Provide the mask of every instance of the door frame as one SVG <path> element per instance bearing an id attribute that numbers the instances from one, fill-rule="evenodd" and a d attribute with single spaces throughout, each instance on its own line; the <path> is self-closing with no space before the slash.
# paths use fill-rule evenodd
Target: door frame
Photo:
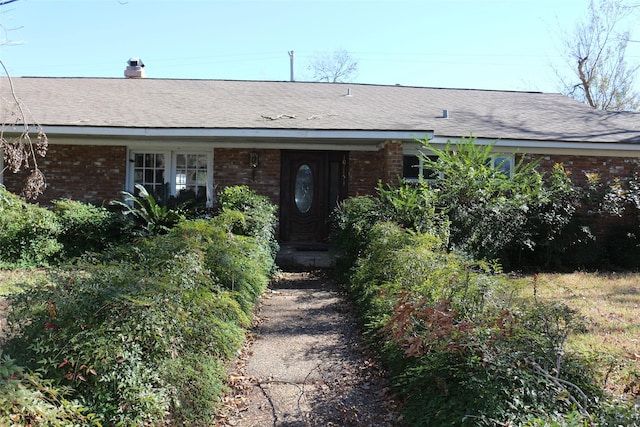
<path id="1" fill-rule="evenodd" d="M 281 150 L 280 206 L 280 241 L 285 243 L 292 242 L 299 244 L 318 244 L 326 243 L 330 232 L 328 221 L 330 214 L 336 205 L 347 197 L 348 185 L 348 171 L 349 151 L 292 150 Z M 296 232 L 296 226 L 293 222 L 300 218 L 302 214 L 296 208 L 294 199 L 295 193 L 295 177 L 299 167 L 306 163 L 315 163 L 319 169 L 314 172 L 314 213 L 317 217 L 305 232 L 300 234 Z"/>

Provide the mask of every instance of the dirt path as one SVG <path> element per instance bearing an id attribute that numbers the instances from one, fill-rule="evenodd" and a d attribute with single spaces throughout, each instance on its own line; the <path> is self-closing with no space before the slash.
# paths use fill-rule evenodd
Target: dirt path
<path id="1" fill-rule="evenodd" d="M 349 305 L 333 283 L 317 273 L 284 273 L 272 285 L 262 301 L 255 330 L 228 382 L 233 389 L 225 398 L 229 413 L 228 417 L 219 419 L 219 426 L 288 426 L 392 426 L 400 424 L 393 398 L 384 373 L 366 353 L 361 344 L 361 338 Z"/>

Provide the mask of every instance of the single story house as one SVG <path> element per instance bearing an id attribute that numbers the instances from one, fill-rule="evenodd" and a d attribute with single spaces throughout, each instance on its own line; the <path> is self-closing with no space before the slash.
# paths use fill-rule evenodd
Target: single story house
<path id="1" fill-rule="evenodd" d="M 246 185 L 269 198 L 279 206 L 280 242 L 309 243 L 323 242 L 328 234 L 326 219 L 337 202 L 349 196 L 373 194 L 378 181 L 397 182 L 398 177 L 415 178 L 421 171 L 417 155 L 420 145 L 414 138 L 428 138 L 438 145 L 472 135 L 481 143 L 494 143 L 494 152 L 502 158 L 524 153 L 531 157 L 541 158 L 544 168 L 561 161 L 578 178 L 585 171 L 598 171 L 606 177 L 630 175 L 640 156 L 640 113 L 599 111 L 561 95 L 548 93 L 393 86 L 367 84 L 119 78 L 23 78 L 12 78 L 14 93 L 49 137 L 49 152 L 39 163 L 49 185 L 38 201 L 44 203 L 61 197 L 101 203 L 121 197 L 121 190 L 133 191 L 138 183 L 157 190 L 167 185 L 172 195 L 189 189 L 211 201 L 216 190 L 233 185 Z M 14 131 L 15 111 L 8 79 L 0 78 L 1 117 L 5 133 Z M 26 174 L 3 171 L 0 180 L 10 191 L 19 192 Z"/>

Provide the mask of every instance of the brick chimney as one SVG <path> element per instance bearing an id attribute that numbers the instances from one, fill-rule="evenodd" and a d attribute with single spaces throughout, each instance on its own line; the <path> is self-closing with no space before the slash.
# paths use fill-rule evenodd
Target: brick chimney
<path id="1" fill-rule="evenodd" d="M 123 75 L 127 78 L 145 78 L 146 76 L 143 68 L 144 64 L 140 58 L 136 57 L 131 57 L 127 62 L 128 66 L 126 68 Z"/>

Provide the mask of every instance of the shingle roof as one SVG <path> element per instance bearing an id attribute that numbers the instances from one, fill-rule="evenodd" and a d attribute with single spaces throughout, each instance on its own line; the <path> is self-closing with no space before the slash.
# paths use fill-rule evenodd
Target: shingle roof
<path id="1" fill-rule="evenodd" d="M 106 78 L 27 78 L 12 78 L 16 93 L 38 124 L 45 126 L 116 127 L 130 128 L 268 129 L 347 130 L 433 131 L 435 136 L 454 137 L 473 135 L 480 138 L 598 142 L 640 142 L 640 113 L 599 111 L 561 95 L 544 93 L 370 85 L 290 82 Z M 3 77 L 0 81 L 0 94 L 4 100 L 1 121 L 12 122 L 4 106 L 10 97 L 8 80 Z M 443 110 L 448 110 L 449 118 L 443 118 Z"/>

